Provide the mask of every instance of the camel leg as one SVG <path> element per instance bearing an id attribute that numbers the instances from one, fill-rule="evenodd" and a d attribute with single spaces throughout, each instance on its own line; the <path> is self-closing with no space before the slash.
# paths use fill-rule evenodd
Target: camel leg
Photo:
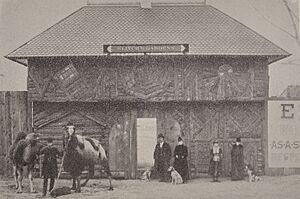
<path id="1" fill-rule="evenodd" d="M 36 191 L 34 189 L 33 180 L 32 171 L 31 170 L 27 171 L 29 172 L 28 176 L 30 184 L 30 192 L 32 193 L 36 193 Z"/>
<path id="2" fill-rule="evenodd" d="M 72 177 L 73 183 L 71 189 L 72 190 L 76 190 L 76 178 L 74 176 Z"/>
<path id="3" fill-rule="evenodd" d="M 112 181 L 112 175 L 110 171 L 109 164 L 108 160 L 105 160 L 103 163 L 104 168 L 106 173 L 107 173 L 109 182 L 109 190 L 113 190 Z"/>
<path id="4" fill-rule="evenodd" d="M 75 192 L 78 193 L 82 192 L 81 191 L 81 186 L 80 182 L 81 178 L 79 175 L 77 178 L 77 187 Z"/>
<path id="5" fill-rule="evenodd" d="M 109 182 L 109 190 L 111 190 L 112 192 L 113 188 L 112 183 L 112 179 L 111 175 L 108 176 Z"/>
<path id="6" fill-rule="evenodd" d="M 18 183 L 17 181 L 18 185 L 17 193 L 22 193 L 22 184 L 23 174 L 21 170 L 22 169 L 17 169 L 17 173 L 18 177 L 17 176 L 18 181 L 17 179 Z"/>
<path id="7" fill-rule="evenodd" d="M 13 174 L 16 186 L 16 189 L 18 189 L 18 177 L 17 170 L 15 165 L 13 165 Z"/>

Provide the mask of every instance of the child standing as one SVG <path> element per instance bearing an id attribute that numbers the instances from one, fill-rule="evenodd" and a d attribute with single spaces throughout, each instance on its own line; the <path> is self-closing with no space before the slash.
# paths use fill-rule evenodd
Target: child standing
<path id="1" fill-rule="evenodd" d="M 213 143 L 213 146 L 210 153 L 211 153 L 211 158 L 209 168 L 209 172 L 213 178 L 213 182 L 220 182 L 218 178 L 219 178 L 222 168 L 221 169 L 221 164 L 222 150 L 219 145 L 217 140 L 216 139 Z"/>
<path id="2" fill-rule="evenodd" d="M 41 150 L 41 154 L 44 154 L 44 158 L 42 164 L 42 175 L 44 179 L 43 184 L 43 196 L 46 196 L 48 184 L 48 180 L 50 177 L 50 187 L 49 192 L 51 192 L 54 186 L 55 179 L 57 176 L 58 172 L 57 163 L 57 159 L 61 154 L 57 148 L 53 146 L 53 142 L 52 138 L 48 138 L 47 141 L 47 146 L 46 146 Z"/>

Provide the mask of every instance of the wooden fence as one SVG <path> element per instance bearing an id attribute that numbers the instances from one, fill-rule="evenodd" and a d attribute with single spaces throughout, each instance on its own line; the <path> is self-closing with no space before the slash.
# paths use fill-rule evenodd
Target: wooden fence
<path id="1" fill-rule="evenodd" d="M 11 164 L 7 162 L 6 156 L 8 153 L 9 148 L 13 141 L 16 134 L 21 131 L 27 132 L 31 131 L 31 112 L 32 114 L 31 108 L 31 104 L 28 102 L 27 93 L 26 91 L 1 91 L 0 94 L 0 175 L 11 176 L 12 174 Z"/>

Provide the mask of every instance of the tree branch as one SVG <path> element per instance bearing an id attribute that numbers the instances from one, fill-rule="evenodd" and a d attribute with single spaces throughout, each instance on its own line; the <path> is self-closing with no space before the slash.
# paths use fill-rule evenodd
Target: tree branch
<path id="1" fill-rule="evenodd" d="M 299 40 L 299 36 L 296 23 L 294 19 L 292 10 L 291 9 L 288 4 L 287 0 L 282 0 L 290 16 L 290 18 L 292 22 L 295 34 L 296 41 L 297 40 Z"/>

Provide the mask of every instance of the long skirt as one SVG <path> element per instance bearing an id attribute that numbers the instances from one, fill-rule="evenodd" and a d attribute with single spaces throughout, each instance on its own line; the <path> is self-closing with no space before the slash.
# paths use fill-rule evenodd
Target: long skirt
<path id="1" fill-rule="evenodd" d="M 187 182 L 186 181 L 188 178 L 188 164 L 186 158 L 185 159 L 175 160 L 174 165 L 175 170 L 180 174 L 183 180 L 183 182 Z"/>

